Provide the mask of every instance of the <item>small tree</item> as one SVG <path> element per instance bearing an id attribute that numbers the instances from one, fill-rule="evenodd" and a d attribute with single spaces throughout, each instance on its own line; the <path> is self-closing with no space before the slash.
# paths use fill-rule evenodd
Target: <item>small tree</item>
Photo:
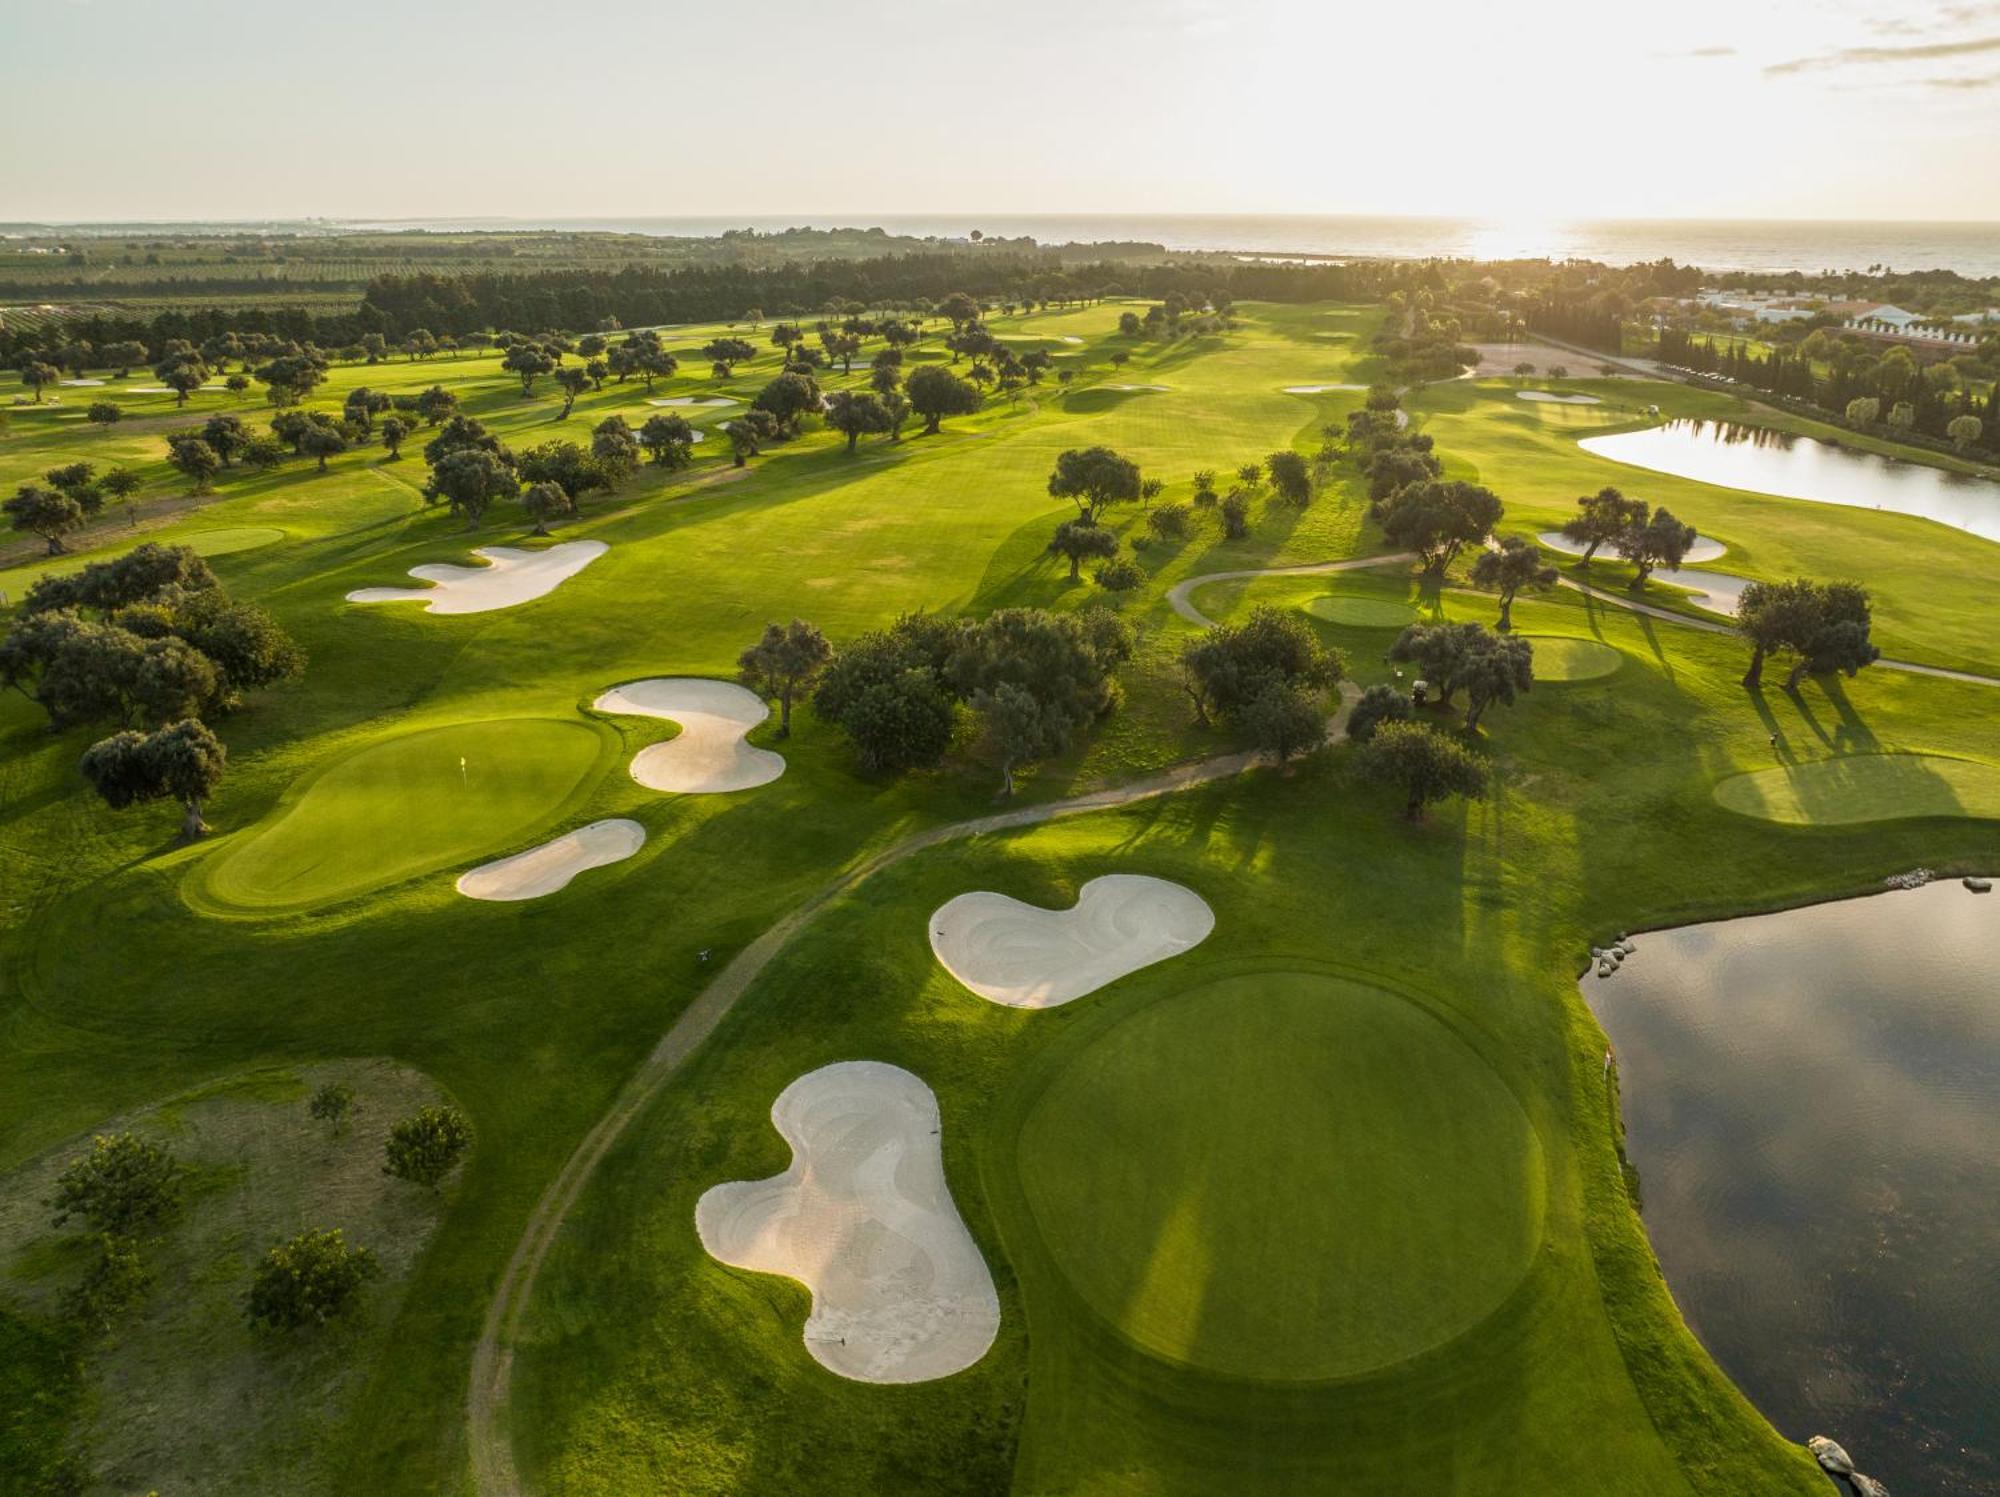
<path id="1" fill-rule="evenodd" d="M 183 807 L 182 837 L 189 841 L 210 831 L 203 817 L 203 805 L 219 788 L 226 769 L 226 749 L 205 724 L 190 717 L 146 735 L 127 730 L 93 744 L 84 754 L 80 767 L 85 778 L 113 810 L 167 798 Z"/>
<path id="2" fill-rule="evenodd" d="M 87 420 L 94 425 L 107 426 L 118 423 L 123 417 L 122 408 L 112 401 L 97 401 L 90 404 L 86 413 Z"/>
<path id="3" fill-rule="evenodd" d="M 308 1105 L 309 1114 L 314 1120 L 329 1123 L 331 1133 L 337 1137 L 344 1132 L 357 1105 L 353 1086 L 343 1082 L 330 1081 L 321 1085 L 313 1094 Z"/>
<path id="4" fill-rule="evenodd" d="M 1283 502 L 1302 509 L 1310 504 L 1312 496 L 1312 481 L 1309 467 L 1304 457 L 1297 452 L 1287 450 L 1272 453 L 1266 460 L 1265 467 L 1276 496 Z"/>
<path id="5" fill-rule="evenodd" d="M 349 443 L 345 434 L 339 427 L 326 424 L 315 424 L 306 428 L 300 435 L 300 452 L 317 460 L 317 471 L 325 473 L 329 458 L 347 450 Z"/>
<path id="6" fill-rule="evenodd" d="M 1071 499 L 1077 505 L 1082 523 L 1092 525 L 1111 504 L 1139 499 L 1143 485 L 1139 465 L 1108 448 L 1099 446 L 1086 449 L 1068 449 L 1060 454 L 1046 486 L 1051 497 Z"/>
<path id="7" fill-rule="evenodd" d="M 1978 443 L 1983 433 L 1983 423 L 1980 417 L 1967 414 L 1953 418 L 1947 425 L 1946 434 L 1960 452 L 1966 451 Z"/>
<path id="8" fill-rule="evenodd" d="M 1643 525 L 1632 525 L 1614 543 L 1620 554 L 1635 566 L 1635 574 L 1628 588 L 1635 592 L 1642 590 L 1648 578 L 1657 567 L 1677 568 L 1698 538 L 1695 528 L 1677 520 L 1665 506 L 1655 509 L 1650 519 Z"/>
<path id="9" fill-rule="evenodd" d="M 1467 691 L 1467 706 L 1464 725 L 1467 732 L 1475 731 L 1485 711 L 1494 704 L 1512 705 L 1518 694 L 1532 689 L 1532 647 L 1526 639 L 1483 631 L 1471 639 L 1471 646 L 1459 671 L 1458 682 Z"/>
<path id="10" fill-rule="evenodd" d="M 984 751 L 998 763 L 1002 777 L 1001 795 L 1011 797 L 1015 790 L 1014 771 L 1018 766 L 1061 752 L 1068 744 L 1067 726 L 1059 716 L 1045 711 L 1032 692 L 1010 682 L 1003 682 L 975 693 L 970 704 L 979 724 Z"/>
<path id="11" fill-rule="evenodd" d="M 512 471 L 495 453 L 477 447 L 448 452 L 442 457 L 432 471 L 424 496 L 431 502 L 446 501 L 453 513 L 466 519 L 466 530 L 476 530 L 491 503 L 512 498 L 519 493 L 519 482 Z"/>
<path id="12" fill-rule="evenodd" d="M 1274 753 L 1281 766 L 1294 754 L 1309 751 L 1325 742 L 1326 720 L 1313 694 L 1297 683 L 1273 679 L 1248 701 L 1238 715 L 1239 725 L 1253 746 Z"/>
<path id="13" fill-rule="evenodd" d="M 1099 586 L 1113 592 L 1125 592 L 1134 590 L 1143 585 L 1147 579 L 1147 573 L 1135 561 L 1128 559 L 1117 559 L 1096 570 L 1093 577 Z"/>
<path id="14" fill-rule="evenodd" d="M 1413 717 L 1414 709 L 1407 694 L 1394 686 L 1378 683 L 1367 688 L 1349 713 L 1346 730 L 1348 738 L 1357 743 L 1366 743 L 1384 723 L 1408 721 Z"/>
<path id="15" fill-rule="evenodd" d="M 1519 536 L 1504 537 L 1498 548 L 1482 551 L 1477 557 L 1471 570 L 1471 579 L 1477 586 L 1494 588 L 1499 592 L 1500 612 L 1496 627 L 1503 632 L 1511 629 L 1511 607 L 1519 590 L 1525 586 L 1549 586 L 1558 580 L 1557 570 L 1545 562 L 1539 547 Z"/>
<path id="16" fill-rule="evenodd" d="M 168 463 L 190 480 L 190 494 L 199 495 L 210 492 L 221 465 L 220 458 L 197 431 L 170 434 L 167 439 L 169 446 Z"/>
<path id="17" fill-rule="evenodd" d="M 1147 525 L 1152 534 L 1162 540 L 1176 540 L 1184 538 L 1190 533 L 1192 522 L 1191 510 L 1187 505 L 1176 503 L 1162 506 L 1150 512 L 1147 517 Z"/>
<path id="18" fill-rule="evenodd" d="M 1881 401 L 1875 397 L 1856 397 L 1848 402 L 1844 412 L 1849 425 L 1865 428 L 1874 426 L 1879 420 L 1881 412 Z"/>
<path id="19" fill-rule="evenodd" d="M 97 1239 L 98 1253 L 80 1281 L 59 1296 L 58 1312 L 86 1335 L 101 1336 L 143 1299 L 151 1283 L 151 1275 L 140 1259 L 136 1244 L 131 1237 L 102 1232 Z"/>
<path id="20" fill-rule="evenodd" d="M 1793 691 L 1806 675 L 1842 671 L 1851 676 L 1878 658 L 1880 652 L 1870 638 L 1871 610 L 1868 592 L 1856 583 L 1824 583 L 1802 578 L 1778 583 L 1752 582 L 1742 591 L 1735 626 L 1751 645 L 1754 653 L 1742 684 L 1753 690 L 1759 688 L 1766 658 L 1788 652 L 1796 658 L 1785 688 Z"/>
<path id="21" fill-rule="evenodd" d="M 1643 525 L 1648 514 L 1644 500 L 1626 498 L 1618 488 L 1607 486 L 1593 495 L 1582 496 L 1576 501 L 1580 512 L 1562 527 L 1562 534 L 1571 541 L 1584 547 L 1579 564 L 1588 566 L 1595 552 L 1603 545 L 1613 543 L 1635 526 Z"/>
<path id="22" fill-rule="evenodd" d="M 939 365 L 926 365 L 913 373 L 905 384 L 904 393 L 912 409 L 925 419 L 924 434 L 938 434 L 943 417 L 953 415 L 971 414 L 980 408 L 981 396 L 975 387 Z"/>
<path id="23" fill-rule="evenodd" d="M 639 466 L 641 448 L 635 435 L 622 415 L 613 414 L 601 421 L 592 431 L 591 455 L 608 488 L 613 489 Z"/>
<path id="24" fill-rule="evenodd" d="M 1482 794 L 1487 778 L 1484 764 L 1459 742 L 1417 722 L 1392 721 L 1381 723 L 1360 750 L 1358 762 L 1363 774 L 1376 782 L 1394 786 L 1406 796 L 1405 811 L 1410 820 L 1421 820 L 1426 806 L 1453 794 L 1470 798 Z"/>
<path id="25" fill-rule="evenodd" d="M 731 442 L 733 465 L 740 468 L 746 465 L 747 458 L 758 454 L 765 444 L 776 439 L 779 434 L 779 423 L 770 413 L 760 410 L 750 410 L 730 421 L 724 428 Z"/>
<path id="26" fill-rule="evenodd" d="M 549 536 L 549 520 L 574 514 L 576 509 L 575 501 L 561 485 L 551 482 L 539 482 L 527 486 L 521 493 L 522 503 L 529 517 L 534 523 L 533 535 Z"/>
<path id="27" fill-rule="evenodd" d="M 458 1109 L 445 1105 L 429 1105 L 394 1125 L 385 1145 L 384 1173 L 436 1190 L 446 1174 L 457 1164 L 472 1140 L 469 1123 Z"/>
<path id="28" fill-rule="evenodd" d="M 796 694 L 809 690 L 833 658 L 833 648 L 816 626 L 795 618 L 788 626 L 769 623 L 759 641 L 742 652 L 738 662 L 743 684 L 765 696 L 777 698 L 780 706 L 779 738 L 789 738 L 792 706 Z"/>
<path id="29" fill-rule="evenodd" d="M 399 461 L 401 457 L 400 446 L 412 434 L 413 427 L 400 416 L 391 415 L 384 418 L 380 427 L 380 437 L 391 461 Z"/>
<path id="30" fill-rule="evenodd" d="M 1249 531 L 1249 497 L 1244 490 L 1234 488 L 1220 501 L 1219 512 L 1225 537 L 1232 540 L 1245 538 Z"/>
<path id="31" fill-rule="evenodd" d="M 685 417 L 661 413 L 649 417 L 639 429 L 637 440 L 656 465 L 668 469 L 684 468 L 691 460 L 691 449 L 696 434 L 692 425 Z"/>
<path id="32" fill-rule="evenodd" d="M 36 360 L 30 360 L 19 367 L 20 381 L 32 390 L 34 402 L 40 404 L 44 388 L 59 382 L 62 370 L 54 364 Z"/>
<path id="33" fill-rule="evenodd" d="M 177 406 L 184 406 L 190 394 L 202 387 L 209 377 L 210 370 L 197 356 L 182 354 L 171 356 L 155 368 L 155 374 L 162 384 L 175 392 Z"/>
<path id="34" fill-rule="evenodd" d="M 828 396 L 826 424 L 845 435 L 849 456 L 855 453 L 859 438 L 865 433 L 887 433 L 891 425 L 889 412 L 878 395 L 871 391 L 839 390 Z"/>
<path id="35" fill-rule="evenodd" d="M 560 419 L 567 419 L 579 395 L 589 388 L 590 379 L 586 369 L 569 366 L 555 370 L 554 378 L 563 396 Z"/>
<path id="36" fill-rule="evenodd" d="M 307 1231 L 272 1247 L 256 1270 L 246 1306 L 250 1324 L 274 1331 L 294 1331 L 307 1326 L 322 1325 L 351 1309 L 365 1284 L 381 1274 L 380 1264 L 366 1247 L 348 1247 L 341 1229 Z"/>
<path id="37" fill-rule="evenodd" d="M 1378 507 L 1383 534 L 1392 542 L 1418 551 L 1427 572 L 1441 575 L 1464 547 L 1483 545 L 1502 516 L 1503 507 L 1498 497 L 1485 487 L 1459 480 L 1432 479 L 1410 484 L 1395 493 Z"/>
<path id="38" fill-rule="evenodd" d="M 1109 559 L 1117 555 L 1119 540 L 1111 531 L 1087 519 L 1067 520 L 1059 524 L 1048 546 L 1048 553 L 1066 558 L 1069 563 L 1069 581 L 1079 581 L 1081 563 L 1087 559 Z"/>
<path id="39" fill-rule="evenodd" d="M 72 1161 L 58 1177 L 50 1205 L 55 1209 L 54 1226 L 64 1226 L 71 1218 L 80 1218 L 92 1232 L 128 1238 L 164 1226 L 178 1213 L 186 1170 L 166 1148 L 127 1131 L 116 1135 L 97 1135 L 89 1152 Z"/>
<path id="40" fill-rule="evenodd" d="M 82 527 L 86 518 L 82 504 L 74 497 L 59 490 L 31 484 L 21 486 L 12 497 L 0 504 L 14 530 L 34 534 L 45 542 L 47 555 L 61 555 L 66 549 L 62 537 Z"/>

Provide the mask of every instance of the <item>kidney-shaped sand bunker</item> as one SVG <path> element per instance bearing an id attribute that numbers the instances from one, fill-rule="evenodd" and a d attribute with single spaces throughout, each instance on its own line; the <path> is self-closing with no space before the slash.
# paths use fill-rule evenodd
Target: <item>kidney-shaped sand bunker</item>
<path id="1" fill-rule="evenodd" d="M 612 714 L 648 716 L 676 722 L 682 731 L 676 738 L 641 749 L 629 768 L 633 779 L 650 789 L 683 793 L 718 793 L 747 789 L 769 783 L 784 774 L 785 760 L 780 754 L 745 743 L 746 735 L 769 716 L 769 709 L 758 695 L 733 683 L 705 678 L 665 677 L 632 681 L 601 694 L 593 704 L 596 710 Z"/>
<path id="2" fill-rule="evenodd" d="M 1092 879 L 1081 888 L 1076 905 L 1068 910 L 1047 910 L 986 890 L 958 895 L 933 913 L 929 925 L 932 949 L 942 965 L 968 989 L 996 1003 L 1023 1008 L 1052 1008 L 1086 995 L 1131 972 L 1184 952 L 1207 938 L 1215 924 L 1213 912 L 1203 899 L 1185 886 L 1151 876 L 1115 874 Z"/>
<path id="3" fill-rule="evenodd" d="M 805 1345 L 815 1360 L 843 1377 L 876 1383 L 909 1383 L 947 1376 L 978 1362 L 998 1335 L 999 1303 L 990 1273 L 951 1198 L 942 1167 L 939 1105 L 927 1084 L 905 1069 L 872 1060 L 822 1066 L 786 1086 L 772 1107 L 772 1123 L 795 1151 L 790 1169 L 766 1180 L 728 1182 L 709 1189 L 696 1204 L 696 1228 L 706 1251 L 739 1268 L 791 1277 L 810 1289 L 814 1306 L 804 1328 Z"/>

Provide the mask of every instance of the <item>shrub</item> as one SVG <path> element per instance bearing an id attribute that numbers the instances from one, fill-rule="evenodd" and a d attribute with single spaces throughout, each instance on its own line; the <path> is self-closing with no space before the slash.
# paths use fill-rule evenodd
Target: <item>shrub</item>
<path id="1" fill-rule="evenodd" d="M 1111 591 L 1128 591 L 1140 587 L 1147 579 L 1147 573 L 1133 561 L 1125 559 L 1113 561 L 1096 571 L 1095 579 L 1099 585 Z"/>
<path id="2" fill-rule="evenodd" d="M 457 1108 L 432 1104 L 394 1125 L 385 1144 L 385 1173 L 435 1190 L 442 1179 L 454 1167 L 472 1141 L 469 1123 Z"/>
<path id="3" fill-rule="evenodd" d="M 294 1330 L 307 1325 L 323 1324 L 351 1308 L 365 1283 L 381 1274 L 379 1262 L 368 1248 L 349 1248 L 340 1229 L 304 1232 L 271 1248 L 256 1270 L 248 1300 L 248 1318 L 252 1324 L 275 1330 Z"/>

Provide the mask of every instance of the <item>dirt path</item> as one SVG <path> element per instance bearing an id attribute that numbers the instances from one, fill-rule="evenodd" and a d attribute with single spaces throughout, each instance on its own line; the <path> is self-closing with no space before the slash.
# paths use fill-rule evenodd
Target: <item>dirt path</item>
<path id="1" fill-rule="evenodd" d="M 605 1155 L 684 1062 L 707 1039 L 772 960 L 824 908 L 877 873 L 919 852 L 948 842 L 1130 804 L 1235 776 L 1272 762 L 1265 752 L 1249 751 L 1182 764 L 1143 779 L 1050 803 L 1013 809 L 926 830 L 886 848 L 835 878 L 732 958 L 673 1023 L 567 1161 L 536 1204 L 495 1290 L 471 1361 L 466 1433 L 475 1490 L 482 1497 L 519 1497 L 524 1490 L 514 1456 L 507 1420 L 513 1349 L 541 1267 L 563 1223 Z M 1340 740 L 1360 689 L 1343 681 L 1340 708 L 1328 722 L 1328 742 Z M 1351 564 L 1331 563 L 1297 570 L 1342 570 Z M 1408 557 L 1369 558 L 1358 565 L 1380 565 Z M 1183 603 L 1175 604 L 1186 615 L 1205 623 Z M 1216 579 L 1194 578 L 1186 587 Z"/>
<path id="2" fill-rule="evenodd" d="M 1217 582 L 1268 577 L 1326 574 L 1409 563 L 1416 560 L 1416 554 L 1405 552 L 1377 556 L 1281 567 L 1247 569 L 1199 575 L 1182 581 L 1169 590 L 1166 601 L 1181 617 L 1201 627 L 1214 627 L 1214 621 L 1200 611 L 1192 602 L 1192 593 L 1198 588 Z"/>

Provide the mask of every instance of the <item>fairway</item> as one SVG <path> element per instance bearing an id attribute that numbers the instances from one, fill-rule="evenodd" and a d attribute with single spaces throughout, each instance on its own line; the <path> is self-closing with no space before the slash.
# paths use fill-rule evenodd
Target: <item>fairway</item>
<path id="1" fill-rule="evenodd" d="M 341 759 L 314 778 L 266 824 L 225 846 L 189 883 L 189 895 L 198 901 L 242 910 L 281 911 L 327 903 L 462 862 L 475 855 L 511 844 L 558 814 L 600 765 L 610 738 L 585 723 L 549 719 L 509 719 L 444 726 L 388 740 Z"/>
<path id="2" fill-rule="evenodd" d="M 1715 785 L 1714 798 L 1722 807 L 1746 816 L 1793 824 L 1834 825 L 1933 816 L 2000 818 L 2000 766 L 1977 761 L 1923 754 L 1862 754 L 1734 775 Z"/>
<path id="3" fill-rule="evenodd" d="M 1350 627 L 1376 629 L 1403 628 L 1415 620 L 1415 609 L 1408 603 L 1375 596 L 1331 594 L 1309 600 L 1306 612 L 1325 621 Z"/>
<path id="4" fill-rule="evenodd" d="M 1617 649 L 1601 642 L 1568 636 L 1522 635 L 1532 644 L 1534 673 L 1537 681 L 1556 682 L 1576 682 L 1603 678 L 1617 672 L 1625 659 Z"/>
<path id="5" fill-rule="evenodd" d="M 1099 1315 L 1155 1356 L 1234 1376 L 1291 1381 L 1348 1377 L 1403 1361 L 1472 1328 L 1523 1279 L 1542 1229 L 1541 1151 L 1520 1106 L 1498 1076 L 1444 1023 L 1405 998 L 1335 977 L 1283 971 L 1216 981 L 1140 1010 L 1070 1058 L 1029 1112 L 1019 1144 L 1021 1179 L 1035 1220 L 1064 1274 Z"/>
<path id="6" fill-rule="evenodd" d="M 212 558 L 256 549 L 283 540 L 287 532 L 272 526 L 229 526 L 190 531 L 175 538 L 174 544 L 185 545 L 204 558 Z M 86 564 L 107 561 L 120 551 L 66 555 L 24 564 L 0 572 L 0 592 L 12 597 L 25 590 L 43 575 L 64 576 L 81 571 Z"/>

